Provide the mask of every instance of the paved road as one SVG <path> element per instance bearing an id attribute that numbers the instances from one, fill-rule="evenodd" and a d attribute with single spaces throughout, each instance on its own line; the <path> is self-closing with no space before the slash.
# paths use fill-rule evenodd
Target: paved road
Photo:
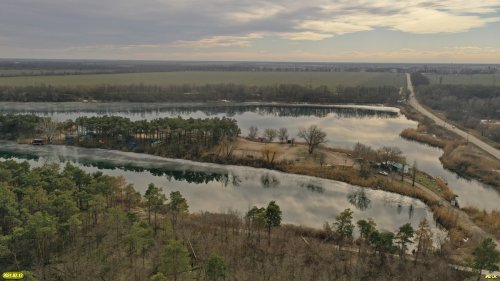
<path id="1" fill-rule="evenodd" d="M 410 92 L 410 96 L 409 101 L 410 105 L 424 115 L 430 118 L 436 122 L 440 126 L 444 127 L 449 130 L 450 130 L 466 139 L 470 142 L 476 145 L 493 156 L 500 160 L 500 150 L 497 149 L 488 144 L 474 136 L 468 133 L 457 128 L 453 125 L 446 122 L 435 115 L 420 105 L 415 96 L 413 86 L 410 78 L 410 74 L 406 74 L 407 76 L 407 81 L 408 89 Z"/>

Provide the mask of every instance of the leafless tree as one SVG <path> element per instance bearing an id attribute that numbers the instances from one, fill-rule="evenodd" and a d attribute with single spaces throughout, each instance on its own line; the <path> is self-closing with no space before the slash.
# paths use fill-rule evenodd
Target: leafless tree
<path id="1" fill-rule="evenodd" d="M 268 128 L 269 129 L 265 129 L 264 134 L 263 136 L 267 139 L 268 139 L 269 142 L 272 142 L 275 137 L 276 139 L 277 134 L 277 130 L 276 129 L 272 129 Z"/>
<path id="2" fill-rule="evenodd" d="M 394 162 L 402 162 L 404 157 L 402 151 L 397 147 L 383 147 L 377 150 L 378 157 L 381 162 L 393 161 Z"/>
<path id="3" fill-rule="evenodd" d="M 46 139 L 48 143 L 51 143 L 53 139 L 57 134 L 58 132 L 57 123 L 55 122 L 50 118 L 43 118 L 40 122 L 37 127 L 37 129 Z"/>
<path id="4" fill-rule="evenodd" d="M 306 129 L 307 128 L 300 128 L 299 131 L 298 136 L 304 139 L 306 142 L 308 146 L 308 150 L 309 154 L 312 154 L 314 150 L 319 144 L 327 142 L 326 141 L 326 133 L 321 130 L 320 128 L 315 125 L 311 125 L 311 126 Z"/>
<path id="5" fill-rule="evenodd" d="M 265 144 L 261 149 L 261 153 L 263 157 L 268 163 L 273 164 L 273 163 L 276 158 L 281 152 L 281 151 L 277 145 L 275 144 Z"/>
<path id="6" fill-rule="evenodd" d="M 412 171 L 412 186 L 415 186 L 416 174 L 418 169 L 418 165 L 416 159 L 413 164 Z"/>
<path id="7" fill-rule="evenodd" d="M 283 127 L 278 130 L 278 137 L 280 141 L 281 143 L 282 141 L 282 143 L 287 141 L 289 136 L 288 137 L 288 132 L 287 128 L 286 128 Z"/>
<path id="8" fill-rule="evenodd" d="M 258 128 L 254 126 L 252 126 L 249 128 L 249 132 L 248 137 L 251 139 L 255 139 L 257 137 L 258 133 Z"/>
<path id="9" fill-rule="evenodd" d="M 319 153 L 318 158 L 319 156 L 319 162 L 322 167 L 325 163 L 326 165 L 327 155 L 324 153 Z"/>
<path id="10" fill-rule="evenodd" d="M 218 155 L 227 158 L 225 159 L 229 159 L 232 158 L 234 150 L 236 149 L 236 145 L 234 141 L 227 137 L 224 137 L 221 141 L 218 148 Z"/>

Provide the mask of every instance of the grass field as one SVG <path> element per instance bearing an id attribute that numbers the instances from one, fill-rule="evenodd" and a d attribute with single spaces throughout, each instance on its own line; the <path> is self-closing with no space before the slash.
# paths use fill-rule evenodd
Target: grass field
<path id="1" fill-rule="evenodd" d="M 76 74 L 74 73 L 81 74 L 90 73 L 95 70 L 90 70 L 68 69 L 55 70 L 49 69 L 0 69 L 0 76 L 33 76 L 42 75 L 48 73 L 52 75 L 64 75 L 69 73 L 72 74 Z"/>
<path id="2" fill-rule="evenodd" d="M 386 85 L 398 87 L 404 86 L 405 80 L 404 74 L 390 73 L 360 72 L 215 72 L 204 71 L 206 72 L 162 72 L 140 73 L 112 74 L 91 74 L 77 75 L 43 76 L 0 77 L 0 86 L 22 86 L 43 84 L 55 86 L 88 86 L 106 84 L 122 85 L 135 84 L 163 85 L 184 84 L 195 84 L 202 85 L 207 84 L 228 83 L 261 86 L 265 85 L 288 84 L 295 84 L 317 86 L 325 85 L 329 87 L 337 87 L 338 85 L 351 86 L 377 86 Z"/>
<path id="3" fill-rule="evenodd" d="M 442 76 L 442 84 L 467 85 L 473 85 L 496 86 L 500 86 L 500 73 L 494 74 L 452 74 L 448 75 L 432 74 L 425 74 L 430 80 L 431 84 L 440 84 L 440 79 Z"/>

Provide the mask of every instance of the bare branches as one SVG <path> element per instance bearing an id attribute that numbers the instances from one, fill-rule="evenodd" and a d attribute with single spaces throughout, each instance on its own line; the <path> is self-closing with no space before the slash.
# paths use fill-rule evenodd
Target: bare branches
<path id="1" fill-rule="evenodd" d="M 326 133 L 321 130 L 320 128 L 315 125 L 312 125 L 308 128 L 300 128 L 299 131 L 298 136 L 304 139 L 306 142 L 308 146 L 308 150 L 309 154 L 312 154 L 314 150 L 319 144 L 327 142 L 326 141 Z"/>

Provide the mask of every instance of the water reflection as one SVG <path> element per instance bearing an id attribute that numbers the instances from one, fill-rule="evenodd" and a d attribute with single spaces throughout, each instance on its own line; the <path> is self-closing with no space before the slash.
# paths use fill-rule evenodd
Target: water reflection
<path id="1" fill-rule="evenodd" d="M 369 208 L 371 203 L 371 201 L 367 195 L 365 190 L 364 188 L 360 188 L 357 190 L 353 191 L 349 193 L 347 197 L 350 203 L 356 207 L 358 209 L 363 211 Z"/>
<path id="2" fill-rule="evenodd" d="M 170 181 L 184 181 L 188 183 L 201 184 L 205 184 L 216 181 L 226 186 L 230 185 L 237 186 L 243 181 L 236 175 L 231 175 L 227 173 L 221 173 L 200 171 L 180 170 L 173 170 L 172 167 L 154 167 L 146 168 L 128 164 L 124 165 L 117 165 L 110 162 L 98 161 L 93 161 L 89 159 L 81 158 L 76 160 L 72 157 L 67 157 L 62 155 L 58 157 L 59 162 L 78 164 L 85 167 L 94 167 L 100 170 L 114 170 L 131 171 L 139 173 L 148 171 L 152 175 L 158 177 L 166 177 Z M 32 160 L 39 160 L 39 156 L 27 153 L 17 152 L 0 151 L 0 158 L 5 159 Z M 262 184 L 265 189 L 276 182 L 275 186 L 280 182 L 272 176 L 266 174 L 265 176 L 272 178 L 271 183 Z"/>
<path id="3" fill-rule="evenodd" d="M 70 102 L 71 103 L 2 103 L 0 106 L 0 112 L 9 113 L 14 113 L 33 114 L 51 116 L 60 121 L 76 118 L 82 116 L 113 115 L 128 117 L 133 120 L 142 119 L 151 119 L 168 116 L 191 116 L 194 114 L 200 114 L 206 116 L 215 116 L 223 114 L 224 116 L 233 117 L 237 115 L 241 115 L 247 112 L 254 112 L 259 115 L 263 116 L 268 115 L 279 117 L 303 117 L 308 116 L 323 117 L 333 113 L 340 117 L 354 117 L 359 118 L 375 116 L 383 118 L 390 118 L 398 115 L 398 110 L 388 107 L 364 106 L 337 106 L 313 105 L 303 104 L 299 105 L 283 104 L 261 103 L 237 103 L 227 104 L 207 103 L 175 104 L 161 103 L 157 104 L 147 103 L 102 103 L 90 104 Z"/>
<path id="4" fill-rule="evenodd" d="M 324 193 L 324 188 L 321 186 L 317 184 L 313 183 L 307 183 L 309 184 L 304 184 L 300 186 L 303 187 L 304 187 L 309 190 L 313 192 L 322 193 Z"/>
<path id="5" fill-rule="evenodd" d="M 75 165 L 91 173 L 99 171 L 112 176 L 123 176 L 127 182 L 132 183 L 140 192 L 144 192 L 149 183 L 163 187 L 165 192 L 180 190 L 189 202 L 193 212 L 202 211 L 210 211 L 217 212 L 232 209 L 243 214 L 255 205 L 265 205 L 271 200 L 275 200 L 282 209 L 285 223 L 300 224 L 315 227 L 321 227 L 325 221 L 332 222 L 341 211 L 352 206 L 348 199 L 350 193 L 356 192 L 356 202 L 361 203 L 354 215 L 354 220 L 373 218 L 381 228 L 393 231 L 409 221 L 415 228 L 423 217 L 433 221 L 432 215 L 421 201 L 399 195 L 378 190 L 362 189 L 345 183 L 304 176 L 286 174 L 275 171 L 236 166 L 227 166 L 161 158 L 156 156 L 105 150 L 58 146 L 41 146 L 20 145 L 10 142 L 0 142 L 0 151 L 6 151 L 11 154 L 0 154 L 0 160 L 9 157 L 17 161 L 24 161 L 19 153 L 34 155 L 28 162 L 33 166 L 39 166 L 47 162 L 63 163 L 70 161 Z M 410 219 L 406 213 L 398 214 L 396 205 L 413 206 L 414 214 Z"/>
<path id="6" fill-rule="evenodd" d="M 401 203 L 398 203 L 397 206 L 397 213 L 400 214 L 401 214 L 402 210 L 403 207 L 402 207 Z"/>
<path id="7" fill-rule="evenodd" d="M 243 135 L 247 135 L 249 126 L 257 126 L 262 133 L 265 128 L 287 128 L 290 136 L 297 138 L 296 134 L 299 127 L 306 127 L 310 125 L 317 125 L 326 131 L 329 146 L 352 148 L 358 142 L 378 148 L 384 146 L 398 146 L 407 157 L 407 162 L 412 163 L 416 161 L 421 169 L 433 176 L 444 178 L 457 195 L 460 206 L 474 206 L 485 210 L 499 209 L 500 193 L 491 187 L 474 180 L 468 180 L 454 173 L 443 168 L 439 159 L 443 150 L 403 139 L 398 134 L 404 129 L 410 127 L 415 128 L 417 123 L 410 120 L 399 114 L 398 110 L 394 108 L 371 106 L 336 106 L 256 104 L 247 103 L 243 104 L 160 104 L 112 103 L 106 104 L 62 103 L 1 103 L 0 112 L 29 113 L 53 117 L 59 120 L 74 119 L 80 116 L 94 116 L 108 114 L 123 116 L 135 120 L 177 116 L 199 118 L 231 116 L 236 119 Z"/>
<path id="8" fill-rule="evenodd" d="M 274 175 L 268 174 L 270 173 L 264 173 L 260 178 L 261 183 L 264 188 L 271 188 L 278 187 L 280 183 L 279 179 Z"/>

